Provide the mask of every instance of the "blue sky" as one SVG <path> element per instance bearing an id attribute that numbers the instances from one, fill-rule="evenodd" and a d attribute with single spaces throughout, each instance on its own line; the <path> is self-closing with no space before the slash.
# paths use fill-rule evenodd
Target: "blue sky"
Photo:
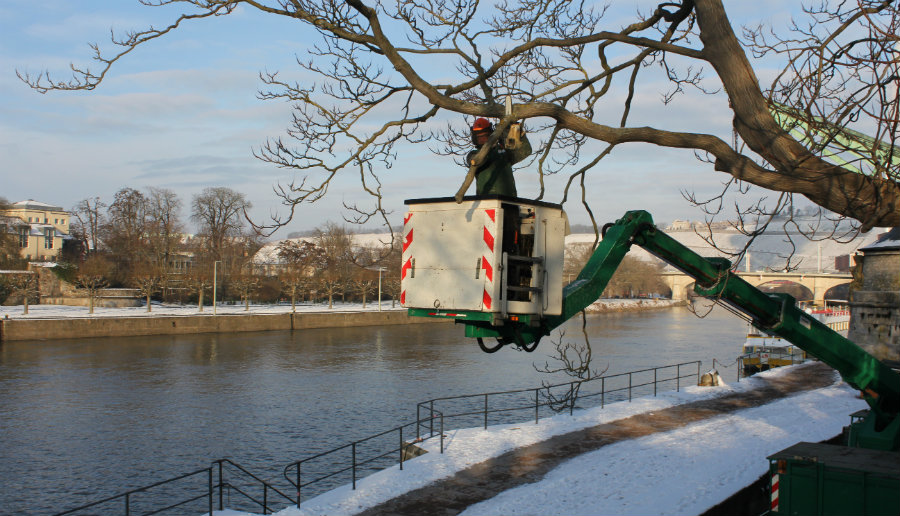
<path id="1" fill-rule="evenodd" d="M 304 56 L 315 35 L 295 22 L 242 9 L 229 16 L 192 23 L 125 56 L 96 91 L 35 93 L 16 78 L 15 70 L 37 73 L 47 69 L 58 79 L 66 79 L 69 63 L 89 64 L 91 41 L 109 49 L 109 31 L 161 26 L 173 19 L 171 8 L 147 8 L 134 0 L 4 0 L 0 7 L 0 195 L 12 201 L 31 198 L 69 208 L 82 199 L 98 195 L 108 202 L 119 188 L 163 187 L 173 189 L 188 206 L 191 196 L 208 186 L 226 186 L 243 192 L 254 205 L 253 216 L 263 218 L 279 206 L 271 187 L 292 180 L 291 173 L 255 159 L 251 154 L 270 138 L 283 135 L 292 115 L 288 103 L 257 100 L 259 70 L 281 71 L 292 79 L 304 79 L 293 59 Z M 659 221 L 703 216 L 681 198 L 680 190 L 695 190 L 699 196 L 714 194 L 726 177 L 694 159 L 692 152 L 633 145 L 619 148 L 588 180 L 593 208 L 600 223 L 613 220 L 629 209 L 648 209 Z M 431 156 L 425 145 L 400 147 L 395 166 L 381 176 L 389 190 L 385 202 L 394 212 L 392 224 L 402 223 L 403 199 L 453 195 L 466 172 L 448 158 Z M 667 108 L 658 100 L 666 85 L 650 73 L 638 94 L 631 125 L 652 124 L 674 129 L 713 132 L 728 139 L 730 116 L 723 97 L 688 96 Z M 341 219 L 341 202 L 366 202 L 353 171 L 338 178 L 324 201 L 300 208 L 294 222 L 275 237 Z M 780 2 L 758 2 L 728 2 L 734 18 L 755 23 L 782 20 L 787 16 Z M 538 190 L 534 169 L 516 173 L 521 197 L 534 196 Z M 564 177 L 548 178 L 548 201 L 559 202 Z M 587 215 L 575 204 L 567 207 L 572 223 L 586 223 Z M 611 12 L 612 20 L 626 20 L 633 6 L 622 13 Z M 446 120 L 463 125 L 463 117 L 454 115 Z"/>

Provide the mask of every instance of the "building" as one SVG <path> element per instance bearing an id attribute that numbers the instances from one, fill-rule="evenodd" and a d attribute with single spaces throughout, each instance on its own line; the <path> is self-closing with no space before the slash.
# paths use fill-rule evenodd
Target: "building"
<path id="1" fill-rule="evenodd" d="M 858 265 L 861 261 L 862 277 L 859 287 L 851 291 L 851 318 L 848 338 L 868 352 L 891 367 L 900 368 L 900 226 L 879 237 L 876 242 L 859 249 L 863 254 L 861 258 L 856 256 Z"/>
<path id="2" fill-rule="evenodd" d="M 0 211 L 0 225 L 5 226 L 7 231 L 15 233 L 18 238 L 21 256 L 30 261 L 53 261 L 61 250 L 63 245 L 63 241 L 69 239 L 70 214 L 58 206 L 51 205 L 29 199 L 11 204 L 5 209 Z"/>

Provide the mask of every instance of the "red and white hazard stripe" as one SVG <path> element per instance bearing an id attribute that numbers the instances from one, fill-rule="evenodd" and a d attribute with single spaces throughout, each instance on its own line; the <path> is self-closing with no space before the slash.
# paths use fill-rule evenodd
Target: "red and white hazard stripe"
<path id="1" fill-rule="evenodd" d="M 406 294 L 406 281 L 409 270 L 412 266 L 412 251 L 410 248 L 412 244 L 414 235 L 412 225 L 409 223 L 414 213 L 410 212 L 404 218 L 403 239 L 401 261 L 402 265 L 401 272 L 401 293 L 400 298 L 401 306 L 406 306 L 405 300 Z"/>
<path id="2" fill-rule="evenodd" d="M 771 511 L 777 512 L 779 508 L 779 474 L 776 473 L 772 475 L 771 484 Z"/>
<path id="3" fill-rule="evenodd" d="M 491 311 L 492 303 L 492 294 L 495 290 L 494 285 L 494 272 L 492 264 L 496 262 L 495 236 L 497 233 L 497 210 L 493 209 L 486 209 L 485 214 L 483 232 L 483 239 L 484 245 L 482 261 L 482 267 L 485 272 L 485 281 L 483 297 L 483 310 Z"/>

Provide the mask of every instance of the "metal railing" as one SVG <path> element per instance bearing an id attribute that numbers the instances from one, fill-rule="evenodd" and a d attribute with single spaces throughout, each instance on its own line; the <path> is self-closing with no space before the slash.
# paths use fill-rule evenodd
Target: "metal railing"
<path id="1" fill-rule="evenodd" d="M 302 489 L 317 485 L 316 493 L 345 484 L 349 480 L 353 490 L 361 476 L 399 464 L 402 471 L 408 447 L 427 438 L 439 436 L 441 454 L 444 450 L 445 419 L 456 419 L 459 423 L 456 428 L 477 424 L 485 426 L 510 422 L 521 422 L 521 418 L 513 419 L 514 412 L 533 411 L 535 424 L 539 421 L 543 410 L 547 416 L 559 413 L 549 408 L 552 402 L 547 398 L 555 390 L 567 391 L 571 403 L 566 407 L 572 415 L 578 400 L 599 400 L 594 406 L 624 400 L 630 401 L 636 396 L 655 395 L 667 384 L 679 391 L 684 379 L 695 378 L 694 385 L 699 382 L 701 361 L 693 361 L 673 365 L 644 369 L 586 380 L 563 383 L 535 388 L 437 398 L 417 404 L 417 420 L 386 431 L 291 463 L 284 468 L 284 478 L 297 489 L 296 504 L 300 506 Z M 404 429 L 415 427 L 415 438 L 410 444 L 404 441 Z M 473 400 L 477 409 L 459 405 Z M 446 409 L 435 404 L 447 404 Z"/>
<path id="2" fill-rule="evenodd" d="M 404 430 L 411 427 L 417 428 L 421 421 L 412 422 L 288 464 L 283 471 L 284 478 L 296 488 L 296 503 L 299 508 L 301 501 L 301 493 L 304 487 L 325 482 L 321 491 L 347 483 L 338 476 L 349 473 L 352 489 L 356 489 L 357 480 L 362 476 L 387 468 L 399 463 L 399 469 L 403 470 L 404 462 L 411 456 L 418 456 L 415 444 L 422 441 L 418 437 L 412 442 L 405 442 Z M 436 410 L 431 418 L 432 428 L 436 420 L 440 437 L 440 453 L 444 453 L 444 417 Z M 302 480 L 311 476 L 311 480 Z M 410 436 L 411 432 L 405 435 Z"/>
<path id="3" fill-rule="evenodd" d="M 206 509 L 209 515 L 215 508 L 216 493 L 218 500 L 218 510 L 223 510 L 226 493 L 230 501 L 231 493 L 239 495 L 242 500 L 249 501 L 254 509 L 262 509 L 264 515 L 274 511 L 275 507 L 269 495 L 276 495 L 288 503 L 293 503 L 293 499 L 271 484 L 261 479 L 230 459 L 219 459 L 207 467 L 134 489 L 55 514 L 59 516 L 83 513 L 89 509 L 93 509 L 92 514 L 96 514 L 98 509 L 103 514 L 123 514 L 127 516 L 149 516 L 173 511 L 179 508 L 184 508 L 187 514 L 196 514 L 199 509 Z M 232 480 L 226 480 L 226 466 L 232 466 L 237 472 L 237 476 Z M 248 481 L 251 487 L 261 488 L 260 499 L 249 493 Z M 200 488 L 190 483 L 198 478 L 206 481 L 204 486 Z M 189 511 L 186 506 L 194 503 Z M 164 503 L 157 503 L 161 499 L 166 499 Z M 214 482 L 216 472 L 219 480 Z"/>
<path id="4" fill-rule="evenodd" d="M 632 400 L 634 396 L 657 395 L 661 385 L 672 385 L 679 392 L 683 379 L 694 377 L 699 381 L 701 361 L 694 361 L 672 365 L 650 368 L 585 380 L 562 383 L 533 388 L 437 398 L 419 403 L 417 407 L 417 438 L 422 438 L 424 428 L 428 437 L 435 435 L 431 424 L 433 414 L 442 414 L 442 418 L 462 420 L 463 425 L 481 425 L 486 429 L 489 424 L 498 424 L 522 422 L 511 417 L 512 413 L 533 412 L 535 424 L 539 421 L 543 410 L 546 415 L 554 415 L 566 409 L 572 414 L 578 401 L 600 400 L 592 405 L 582 404 L 580 408 L 598 405 L 602 407 L 608 402 Z M 553 400 L 564 400 L 562 407 Z M 682 374 L 687 368 L 692 370 L 689 374 Z"/>

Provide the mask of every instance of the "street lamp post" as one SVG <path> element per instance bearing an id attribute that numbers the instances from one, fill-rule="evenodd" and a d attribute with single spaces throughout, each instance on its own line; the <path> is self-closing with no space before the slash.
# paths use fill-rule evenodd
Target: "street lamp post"
<path id="1" fill-rule="evenodd" d="M 217 312 L 217 265 L 222 261 L 214 261 L 214 278 L 213 301 L 213 312 L 215 316 Z"/>
<path id="2" fill-rule="evenodd" d="M 378 312 L 382 311 L 382 307 L 381 303 L 382 299 L 382 272 L 386 269 L 383 267 L 379 267 L 378 270 L 379 275 L 378 288 Z"/>
<path id="3" fill-rule="evenodd" d="M 368 270 L 373 270 L 373 271 L 377 270 L 379 275 L 378 280 L 378 312 L 382 311 L 381 301 L 382 295 L 382 272 L 388 269 L 384 267 L 367 267 Z"/>

